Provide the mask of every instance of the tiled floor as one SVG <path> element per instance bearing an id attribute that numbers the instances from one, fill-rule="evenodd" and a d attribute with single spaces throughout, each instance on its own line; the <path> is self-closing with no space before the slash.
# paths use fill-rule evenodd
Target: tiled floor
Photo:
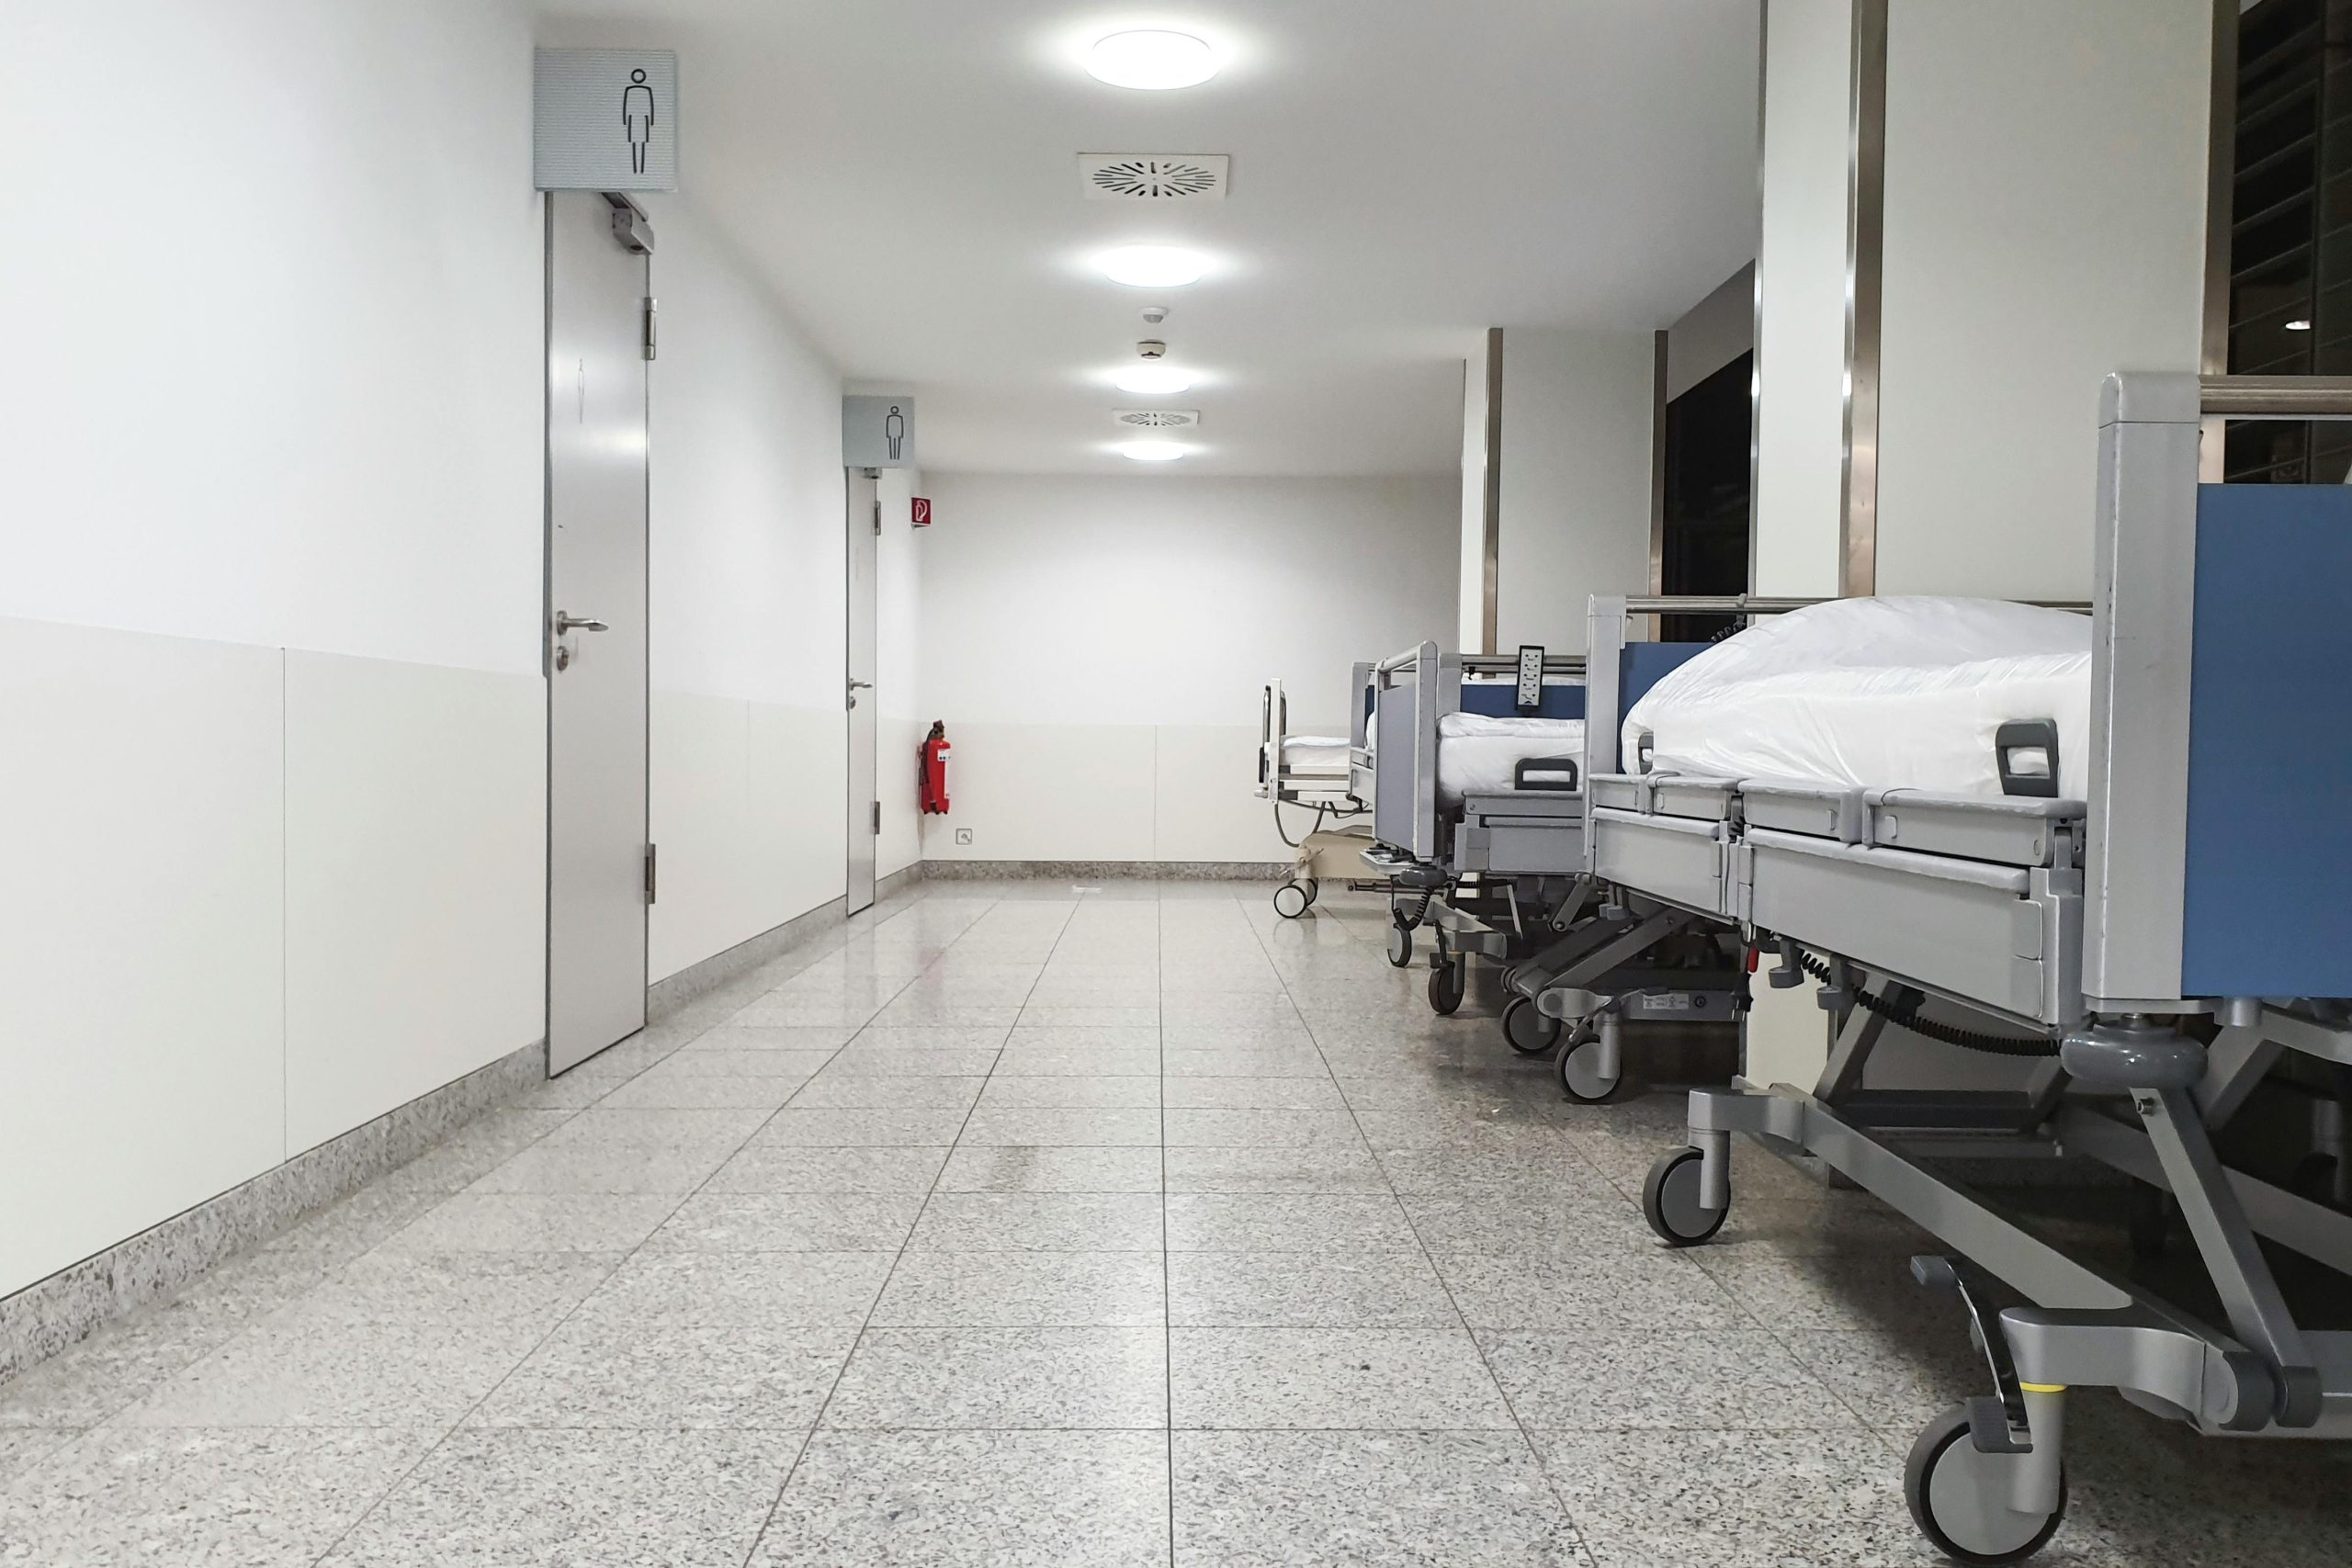
<path id="1" fill-rule="evenodd" d="M 1917 1238 L 1860 1195 L 1821 1190 L 1756 1150 L 1741 1151 L 1736 1219 L 1714 1247 L 1670 1254 L 1647 1236 L 1634 1198 L 1655 1152 L 1679 1140 L 1679 1096 L 1579 1109 L 1499 1043 L 1489 1017 L 1431 1018 L 1413 975 L 1385 965 L 1377 904 L 1333 897 L 1301 922 L 1274 918 L 1261 887 L 942 885 L 902 897 L 470 1127 L 450 1144 L 145 1314 L 0 1390 L 0 1563 L 461 1568 L 921 1564 L 1564 1565 L 1928 1563 L 1898 1493 L 1902 1453 L 1928 1413 L 1973 1389 L 1959 1323 L 1904 1274 Z M 2076 1401 L 2073 1517 L 2044 1561 L 2085 1564 L 2341 1564 L 2352 1555 L 2352 1463 L 2337 1450 L 2203 1443 L 2098 1395 Z"/>

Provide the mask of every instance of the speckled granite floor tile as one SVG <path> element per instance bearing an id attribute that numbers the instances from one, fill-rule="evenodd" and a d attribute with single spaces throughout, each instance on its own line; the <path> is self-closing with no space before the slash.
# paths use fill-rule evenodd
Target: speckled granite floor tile
<path id="1" fill-rule="evenodd" d="M 1718 1430 L 1854 1429 L 1862 1425 L 1856 1414 L 1761 1330 L 1691 1332 L 1647 1329 L 1551 1333 L 1481 1330 L 1475 1337 L 1520 1421 L 1530 1427 L 1576 1429 L 1591 1427 L 1690 1428 Z"/>
<path id="2" fill-rule="evenodd" d="M 1181 1427 L 1413 1429 L 1496 1429 L 1515 1424 L 1471 1337 L 1460 1328 L 1239 1328 L 1180 1326 L 1169 1330 L 1170 1382 L 1174 1424 Z"/>
<path id="3" fill-rule="evenodd" d="M 1156 1250 L 1108 1252 L 910 1252 L 901 1257 L 869 1321 L 876 1327 L 1148 1326 L 1166 1322 L 1166 1266 Z"/>
<path id="4" fill-rule="evenodd" d="M 336 1568 L 615 1568 L 657 1563 L 662 1568 L 738 1568 L 751 1551 L 803 1440 L 796 1433 L 683 1431 L 647 1432 L 482 1429 L 454 1433 L 355 1527 L 324 1563 Z"/>
<path id="5" fill-rule="evenodd" d="M 1416 1253 L 1371 1253 L 1217 1251 L 1170 1253 L 1166 1259 L 1170 1323 L 1195 1326 L 1298 1326 L 1457 1327 L 1462 1320 L 1427 1258 Z"/>
<path id="6" fill-rule="evenodd" d="M 288 1568 L 312 1563 L 431 1447 L 438 1430 L 241 1430 L 107 1428 L 88 1433 L 0 1493 L 0 1561 L 51 1568 L 112 1568 L 118 1564 L 235 1564 L 239 1568 Z"/>
<path id="7" fill-rule="evenodd" d="M 1174 1562 L 1181 1568 L 1220 1568 L 1232 1564 L 1341 1564 L 1357 1568 L 1583 1568 L 1587 1562 L 1576 1532 L 1522 1435 L 1517 1432 L 1178 1431 L 1173 1438 Z"/>
<path id="8" fill-rule="evenodd" d="M 1419 1255 L 1422 1247 L 1396 1197 L 1385 1194 L 1281 1194 L 1176 1193 L 1167 1199 L 1167 1247 L 1171 1253 L 1211 1251 L 1325 1252 L 1348 1254 L 1398 1252 Z"/>
<path id="9" fill-rule="evenodd" d="M 1165 1331 L 1156 1327 L 873 1329 L 864 1334 L 824 1415 L 826 1427 L 897 1428 L 1161 1428 L 1167 1425 L 1169 1375 Z"/>
<path id="10" fill-rule="evenodd" d="M 576 1317 L 561 1325 L 500 1383 L 468 1419 L 472 1426 L 668 1430 L 693 1428 L 802 1430 L 812 1425 L 848 1356 L 857 1331 L 848 1325 L 797 1326 L 754 1323 L 672 1323 L 654 1332 L 639 1322 Z"/>
<path id="11" fill-rule="evenodd" d="M 1168 1438 L 1159 1432 L 828 1432 L 814 1435 L 752 1561 L 755 1568 L 802 1568 L 803 1564 L 880 1565 L 901 1568 L 1152 1568 L 1168 1562 Z"/>
<path id="12" fill-rule="evenodd" d="M 644 1243 L 650 1252 L 894 1252 L 903 1244 L 923 1203 L 914 1193 L 755 1194 L 704 1191 L 686 1200 Z"/>

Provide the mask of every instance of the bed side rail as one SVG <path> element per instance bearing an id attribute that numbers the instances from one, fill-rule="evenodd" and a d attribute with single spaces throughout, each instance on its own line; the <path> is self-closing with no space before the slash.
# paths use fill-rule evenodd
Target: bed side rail
<path id="1" fill-rule="evenodd" d="M 2342 806 L 2352 787 L 2352 691 L 2343 679 L 2352 642 L 2341 608 L 2352 596 L 2352 486 L 2200 483 L 2205 421 L 2218 417 L 2352 420 L 2352 378 L 2198 378 L 2188 374 L 2125 373 L 2109 378 L 2103 390 L 2097 540 L 2084 989 L 2094 1011 L 2117 1012 L 2245 1008 L 2257 996 L 2352 997 L 2352 823 Z"/>

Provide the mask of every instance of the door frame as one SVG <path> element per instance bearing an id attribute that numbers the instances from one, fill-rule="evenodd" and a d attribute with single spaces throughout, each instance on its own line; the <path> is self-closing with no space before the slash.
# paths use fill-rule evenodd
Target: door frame
<path id="1" fill-rule="evenodd" d="M 539 618 L 544 699 L 542 802 L 544 810 L 542 1053 L 550 1079 L 642 1031 L 645 1021 L 641 1006 L 638 1029 L 560 1068 L 555 1062 L 555 1016 L 556 728 L 555 657 L 560 639 L 554 627 L 557 615 L 553 347 L 556 329 L 556 202 L 571 191 L 542 192 L 543 222 L 542 447 L 542 602 Z M 643 502 L 646 524 L 644 592 L 637 610 L 645 631 L 642 679 L 645 693 L 642 743 L 644 818 L 639 829 L 646 854 L 645 919 L 638 953 L 639 991 L 650 993 L 650 909 L 655 898 L 657 855 L 651 834 L 650 592 L 651 574 L 651 409 L 653 344 L 651 259 L 656 238 L 646 209 L 627 194 L 602 192 L 594 194 L 608 208 L 614 243 L 644 260 L 642 330 L 645 364 Z"/>
<path id="2" fill-rule="evenodd" d="M 881 472 L 878 468 L 851 467 L 844 471 L 844 627 L 845 824 L 849 836 L 844 863 L 844 913 L 853 916 L 873 906 L 879 879 L 881 722 L 879 669 Z M 870 553 L 871 569 L 865 585 L 870 602 L 865 606 L 866 627 L 874 645 L 873 681 L 865 686 L 861 703 L 856 667 L 857 594 L 860 584 L 854 553 L 862 544 Z M 864 712 L 870 748 L 865 804 L 857 799 L 859 713 Z M 860 823 L 865 824 L 867 877 L 862 891 L 855 879 Z M 871 505 L 863 520 L 857 513 L 862 487 L 870 487 Z"/>

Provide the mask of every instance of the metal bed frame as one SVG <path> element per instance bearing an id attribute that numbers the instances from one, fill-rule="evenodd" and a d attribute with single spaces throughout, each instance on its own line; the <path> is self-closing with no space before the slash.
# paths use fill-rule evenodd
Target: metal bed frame
<path id="1" fill-rule="evenodd" d="M 1460 708 L 1465 676 L 1514 675 L 1523 706 L 1530 683 L 1576 685 L 1559 677 L 1587 677 L 1583 701 L 1588 734 L 1614 711 L 1595 709 L 1589 656 L 1456 655 L 1425 643 L 1373 667 L 1374 739 L 1385 785 L 1376 792 L 1375 847 L 1365 857 L 1394 877 L 1389 956 L 1399 968 L 1411 963 L 1414 931 L 1426 923 L 1433 934 L 1429 998 L 1434 1011 L 1453 1013 L 1467 992 L 1467 964 L 1474 955 L 1504 964 L 1507 1000 L 1499 1023 L 1505 1040 L 1522 1055 L 1540 1055 L 1556 1047 L 1564 1090 L 1580 1100 L 1598 1103 L 1618 1090 L 1618 1074 L 1598 1082 L 1586 1072 L 1585 1035 L 1606 1036 L 1611 1062 L 1619 1060 L 1621 1021 L 1659 1018 L 1686 1022 L 1735 1018 L 1738 997 L 1729 960 L 1702 971 L 1668 965 L 1654 950 L 1671 932 L 1637 922 L 1626 929 L 1587 872 L 1585 760 L 1580 753 L 1565 786 L 1465 795 L 1457 821 L 1440 808 L 1438 780 L 1441 721 Z M 1546 1013 L 1523 993 L 1522 974 L 1547 958 L 1572 953 L 1571 977 L 1599 991 L 1580 1011 Z"/>
<path id="2" fill-rule="evenodd" d="M 1299 919 L 1317 901 L 1324 876 L 1315 873 L 1315 865 L 1342 852 L 1353 862 L 1367 840 L 1365 833 L 1322 827 L 1327 817 L 1341 822 L 1361 822 L 1372 814 L 1375 778 L 1371 761 L 1367 698 L 1374 666 L 1361 661 L 1351 667 L 1352 708 L 1347 774 L 1294 772 L 1284 766 L 1285 744 L 1290 735 L 1287 694 L 1280 680 L 1267 682 L 1261 691 L 1261 737 L 1258 750 L 1256 794 L 1272 804 L 1278 833 L 1287 844 L 1292 841 L 1282 822 L 1282 807 L 1294 806 L 1316 811 L 1315 825 L 1293 847 L 1302 852 L 1291 875 L 1273 890 L 1273 908 L 1286 919 Z M 1386 877 L 1350 876 L 1344 882 L 1351 890 L 1387 892 L 1391 885 Z"/>
<path id="3" fill-rule="evenodd" d="M 2110 377 L 2103 391 L 2089 800 L 1957 797 L 1598 772 L 1589 778 L 1591 874 L 1632 900 L 1709 921 L 1782 953 L 1775 985 L 1815 975 L 1838 1029 L 1817 1084 L 1692 1093 L 1689 1145 L 1663 1155 L 1645 1185 L 1644 1210 L 1657 1234 L 1678 1246 L 1707 1241 L 1729 1212 L 1731 1134 L 1811 1156 L 1872 1192 L 1954 1251 L 1913 1260 L 1919 1282 L 1951 1292 L 1963 1308 L 1993 1389 L 1930 1422 L 1905 1464 L 1905 1496 L 1921 1529 L 1962 1562 L 2015 1562 L 2043 1547 L 2062 1523 L 2067 1391 L 2098 1386 L 2201 1432 L 2306 1438 L 2352 1436 L 2352 1334 L 2302 1328 L 2277 1285 L 2259 1237 L 2352 1273 L 2352 1215 L 2225 1166 L 2211 1141 L 2283 1053 L 2352 1065 L 2352 827 L 2343 807 L 2352 775 L 2352 699 L 2343 692 L 2343 596 L 2352 585 L 2352 491 L 2343 487 L 2199 487 L 2199 422 L 2210 417 L 2352 418 L 2352 381 L 2146 375 Z M 2170 1192 L 2222 1306 L 2218 1326 L 2065 1254 L 1933 1161 L 1988 1155 L 2089 1157 Z M 2037 1058 L 2021 1088 L 2006 1092 L 1865 1089 L 1863 1074 L 1891 1020 L 1936 1037 Z M 1999 1040 L 1922 1020 L 1915 1008 L 1933 997 L 2017 1031 Z M 1602 615 L 1697 609 L 1684 601 L 1597 603 Z M 2003 1280 L 2031 1304 L 1990 1312 L 1984 1274 Z M 2299 568 L 2284 586 L 2264 566 L 2284 558 Z"/>

